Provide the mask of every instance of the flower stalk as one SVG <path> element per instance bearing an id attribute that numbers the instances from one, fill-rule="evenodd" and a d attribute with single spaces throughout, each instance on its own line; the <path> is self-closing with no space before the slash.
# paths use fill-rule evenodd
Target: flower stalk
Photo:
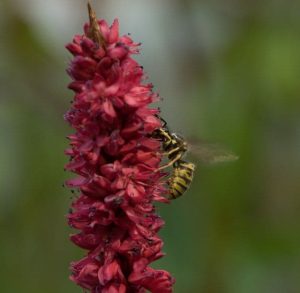
<path id="1" fill-rule="evenodd" d="M 152 91 L 152 84 L 144 82 L 143 68 L 131 57 L 139 52 L 138 44 L 133 42 L 129 36 L 119 36 L 119 23 L 116 19 L 110 27 L 104 20 L 98 20 L 89 2 L 88 7 L 91 23 L 84 25 L 84 35 L 76 35 L 71 43 L 66 46 L 74 57 L 67 71 L 73 81 L 68 85 L 75 93 L 71 108 L 64 116 L 74 130 L 73 134 L 68 136 L 71 145 L 65 152 L 70 158 L 70 162 L 66 165 L 66 169 L 76 174 L 76 177 L 65 182 L 68 187 L 78 189 L 79 194 L 72 204 L 72 210 L 68 216 L 69 225 L 77 230 L 76 234 L 71 235 L 71 240 L 78 246 L 86 250 L 86 254 L 84 258 L 71 264 L 71 280 L 92 293 L 142 293 L 148 291 L 155 293 L 171 293 L 174 280 L 167 271 L 152 269 L 149 264 L 163 256 L 162 249 L 163 243 L 158 234 L 165 222 L 155 212 L 154 202 L 169 202 L 164 196 L 166 192 L 163 179 L 165 174 L 157 171 L 161 161 L 160 143 L 151 136 L 154 130 L 161 127 L 161 122 L 157 117 L 159 110 L 149 106 L 160 97 Z"/>

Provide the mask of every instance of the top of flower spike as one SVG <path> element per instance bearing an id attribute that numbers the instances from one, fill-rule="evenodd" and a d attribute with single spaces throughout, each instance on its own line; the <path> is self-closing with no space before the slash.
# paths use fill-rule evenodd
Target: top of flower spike
<path id="1" fill-rule="evenodd" d="M 90 22 L 90 26 L 89 31 L 87 36 L 93 40 L 101 46 L 105 47 L 106 44 L 104 38 L 101 33 L 97 19 L 96 14 L 92 7 L 90 3 L 90 1 L 89 0 L 87 5 L 88 7 L 89 18 Z"/>

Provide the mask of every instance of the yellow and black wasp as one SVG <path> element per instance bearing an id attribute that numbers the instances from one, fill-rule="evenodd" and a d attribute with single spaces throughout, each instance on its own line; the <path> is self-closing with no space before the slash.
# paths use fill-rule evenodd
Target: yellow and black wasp
<path id="1" fill-rule="evenodd" d="M 185 193 L 190 186 L 192 182 L 195 169 L 195 164 L 187 161 L 183 159 L 187 151 L 189 150 L 196 155 L 199 160 L 206 163 L 214 163 L 237 160 L 237 156 L 230 152 L 223 150 L 216 145 L 204 143 L 190 144 L 182 137 L 176 133 L 170 132 L 166 122 L 160 117 L 159 117 L 163 123 L 163 126 L 153 132 L 152 137 L 160 140 L 162 144 L 163 155 L 167 157 L 169 161 L 156 170 L 159 171 L 169 167 L 173 167 L 173 170 L 167 182 L 169 186 L 169 195 L 170 199 L 176 199 Z"/>

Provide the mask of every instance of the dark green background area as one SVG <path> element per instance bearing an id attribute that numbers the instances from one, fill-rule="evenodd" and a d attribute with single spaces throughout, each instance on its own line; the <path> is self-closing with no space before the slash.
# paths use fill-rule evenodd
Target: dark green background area
<path id="1" fill-rule="evenodd" d="M 143 54 L 137 59 L 143 64 L 150 79 L 164 99 L 159 105 L 171 128 L 188 137 L 216 141 L 229 147 L 241 158 L 236 162 L 213 167 L 203 166 L 195 160 L 197 170 L 193 184 L 187 194 L 170 205 L 158 205 L 158 212 L 167 222 L 161 233 L 165 243 L 164 250 L 168 255 L 153 265 L 170 271 L 177 279 L 175 293 L 300 293 L 300 112 L 300 3 L 295 1 L 205 1 L 189 0 L 155 1 L 149 10 L 149 1 L 127 1 L 127 9 L 118 6 L 118 1 L 98 1 L 97 14 L 111 20 L 121 14 L 121 29 L 123 33 L 131 32 L 135 40 L 143 42 Z M 62 30 L 53 34 L 53 26 L 59 17 L 49 10 L 48 18 L 43 18 L 49 1 L 6 1 L 0 3 L 0 218 L 0 291 L 7 293 L 21 292 L 26 293 L 83 292 L 68 279 L 68 266 L 70 261 L 81 258 L 83 252 L 68 241 L 71 231 L 67 226 L 65 217 L 72 194 L 60 185 L 71 175 L 63 172 L 63 167 L 67 160 L 63 153 L 67 145 L 66 135 L 73 132 L 62 119 L 72 97 L 66 86 L 69 79 L 64 71 L 71 57 L 63 47 L 75 33 L 81 33 L 82 22 L 87 18 L 84 1 L 52 1 L 53 12 L 59 10 L 55 5 L 60 5 L 66 16 Z M 136 10 L 140 18 L 133 17 Z"/>

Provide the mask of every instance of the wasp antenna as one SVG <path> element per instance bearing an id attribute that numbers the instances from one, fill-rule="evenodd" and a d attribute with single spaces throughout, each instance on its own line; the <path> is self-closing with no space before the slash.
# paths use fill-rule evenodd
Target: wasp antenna
<path id="1" fill-rule="evenodd" d="M 87 36 L 97 43 L 99 45 L 105 47 L 106 45 L 105 41 L 101 33 L 99 25 L 97 19 L 95 11 L 93 9 L 91 4 L 89 0 L 87 4 L 89 17 L 90 25 L 89 31 Z"/>
<path id="2" fill-rule="evenodd" d="M 161 116 L 159 117 L 160 119 L 163 123 L 163 127 L 166 128 L 167 127 L 167 123 Z"/>

